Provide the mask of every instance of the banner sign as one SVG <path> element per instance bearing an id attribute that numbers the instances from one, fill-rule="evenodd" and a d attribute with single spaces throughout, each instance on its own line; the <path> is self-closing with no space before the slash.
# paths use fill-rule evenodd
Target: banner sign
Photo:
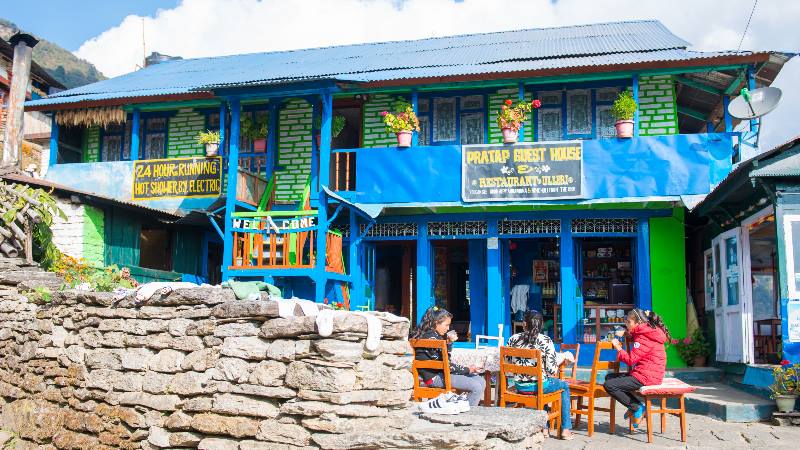
<path id="1" fill-rule="evenodd" d="M 583 198 L 583 141 L 550 142 L 525 143 L 510 145 L 470 145 L 462 147 L 462 198 L 465 202 L 498 201 L 551 200 Z"/>
<path id="2" fill-rule="evenodd" d="M 180 197 L 186 198 L 209 197 L 220 196 L 222 187 L 222 162 L 221 157 L 207 158 L 201 156 L 191 158 L 179 158 L 148 160 L 138 160 L 134 162 L 134 167 L 132 193 L 132 200 L 150 200 Z"/>
<path id="3" fill-rule="evenodd" d="M 307 230 L 316 226 L 316 216 L 309 216 L 300 218 L 284 219 L 274 219 L 267 215 L 266 217 L 255 219 L 234 218 L 232 224 L 234 229 L 240 229 L 255 230 L 264 229 L 268 233 L 282 233 L 291 232 L 297 230 Z"/>

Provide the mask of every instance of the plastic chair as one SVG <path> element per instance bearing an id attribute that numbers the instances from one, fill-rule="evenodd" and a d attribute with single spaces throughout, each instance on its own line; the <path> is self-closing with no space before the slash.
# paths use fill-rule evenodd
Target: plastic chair
<path id="1" fill-rule="evenodd" d="M 580 422 L 581 415 L 587 415 L 588 436 L 592 437 L 594 430 L 594 414 L 596 410 L 610 413 L 610 432 L 613 434 L 615 430 L 615 407 L 616 401 L 608 395 L 602 383 L 597 383 L 597 375 L 600 370 L 605 370 L 619 372 L 619 362 L 613 361 L 600 361 L 600 355 L 602 350 L 609 350 L 613 349 L 611 342 L 597 342 L 591 372 L 591 377 L 589 381 L 575 380 L 570 379 L 566 380 L 570 386 L 570 394 L 577 399 L 575 408 L 571 408 L 571 412 L 576 415 L 575 424 L 576 428 Z M 599 407 L 595 405 L 596 399 L 605 397 L 608 397 L 610 403 L 608 408 Z M 587 408 L 583 409 L 583 401 L 585 397 L 587 400 Z"/>
<path id="2" fill-rule="evenodd" d="M 500 347 L 500 371 L 498 381 L 498 393 L 501 407 L 505 407 L 507 403 L 514 403 L 517 407 L 524 406 L 543 411 L 546 404 L 551 406 L 547 416 L 551 429 L 558 429 L 559 437 L 562 431 L 561 414 L 561 408 L 565 406 L 561 404 L 562 389 L 549 393 L 543 393 L 542 360 L 540 350 L 508 347 Z M 532 377 L 537 381 L 537 393 L 521 393 L 508 390 L 507 376 L 524 375 Z M 515 358 L 531 360 L 534 366 L 526 366 L 515 364 L 513 360 L 509 361 L 510 358 Z"/>
<path id="3" fill-rule="evenodd" d="M 420 401 L 424 399 L 434 398 L 445 392 L 452 391 L 449 366 L 449 358 L 447 350 L 447 344 L 445 340 L 433 339 L 411 339 L 409 342 L 413 350 L 414 357 L 411 368 L 415 383 L 413 391 L 413 397 L 414 401 Z M 443 388 L 432 387 L 422 384 L 418 369 L 425 369 L 441 371 L 444 385 Z M 441 360 L 416 360 L 416 350 L 423 348 L 438 350 L 442 356 Z"/>

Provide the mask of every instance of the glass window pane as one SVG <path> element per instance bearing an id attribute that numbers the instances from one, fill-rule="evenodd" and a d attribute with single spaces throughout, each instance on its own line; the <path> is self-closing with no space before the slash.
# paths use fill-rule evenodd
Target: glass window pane
<path id="1" fill-rule="evenodd" d="M 794 283 L 795 287 L 795 291 L 800 291 L 800 221 L 791 221 L 791 242 L 786 244 L 792 246 L 793 256 L 793 268 L 794 274 L 790 274 L 790 278 Z"/>
<path id="2" fill-rule="evenodd" d="M 220 122 L 219 121 L 220 117 L 219 113 L 212 113 L 207 116 L 207 126 L 208 130 L 214 131 L 219 130 L 220 126 Z"/>
<path id="3" fill-rule="evenodd" d="M 461 98 L 461 110 L 468 109 L 483 109 L 483 95 L 473 95 L 471 96 L 466 96 Z"/>
<path id="4" fill-rule="evenodd" d="M 157 159 L 164 158 L 165 137 L 165 133 L 148 133 L 146 137 L 144 156 L 145 159 Z"/>
<path id="5" fill-rule="evenodd" d="M 418 134 L 418 145 L 423 146 L 429 145 L 429 120 L 428 116 L 419 117 L 419 121 L 420 131 Z"/>
<path id="6" fill-rule="evenodd" d="M 537 94 L 539 99 L 543 105 L 561 105 L 562 101 L 562 91 L 542 91 Z"/>
<path id="7" fill-rule="evenodd" d="M 739 294 L 738 287 L 739 283 L 738 248 L 738 244 L 736 236 L 725 239 L 726 268 L 727 298 L 727 304 L 730 306 L 739 304 Z"/>
<path id="8" fill-rule="evenodd" d="M 597 107 L 597 116 L 596 120 L 597 126 L 597 138 L 610 138 L 616 136 L 615 121 L 610 112 L 611 106 L 609 105 L 601 105 Z"/>
<path id="9" fill-rule="evenodd" d="M 562 139 L 562 130 L 561 109 L 549 108 L 543 108 L 538 111 L 538 121 L 539 141 L 557 141 Z"/>
<path id="10" fill-rule="evenodd" d="M 592 125 L 591 120 L 591 98 L 589 90 L 570 90 L 567 95 L 567 133 L 570 134 L 584 135 L 591 134 Z"/>
<path id="11" fill-rule="evenodd" d="M 619 92 L 619 88 L 600 88 L 602 89 L 597 89 L 596 94 L 596 100 L 599 102 L 613 102 L 616 98 Z"/>
<path id="12" fill-rule="evenodd" d="M 714 279 L 716 295 L 715 294 L 716 303 L 716 307 L 721 307 L 722 305 L 721 285 L 719 283 L 721 279 L 721 268 L 720 251 L 720 247 L 719 242 L 713 246 L 714 256 Z"/>
<path id="13" fill-rule="evenodd" d="M 418 112 L 421 113 L 425 113 L 429 112 L 429 106 L 430 104 L 428 99 L 419 99 L 418 102 Z"/>
<path id="14" fill-rule="evenodd" d="M 456 140 L 456 98 L 434 98 L 433 125 L 433 142 L 447 142 Z"/>
<path id="15" fill-rule="evenodd" d="M 101 157 L 102 161 L 119 161 L 121 158 L 121 135 L 109 135 L 103 137 L 102 155 Z"/>
<path id="16" fill-rule="evenodd" d="M 715 302 L 714 303 L 713 268 L 713 263 L 712 254 L 708 253 L 705 257 L 705 294 L 706 298 L 705 302 L 707 309 L 713 309 Z"/>
<path id="17" fill-rule="evenodd" d="M 158 131 L 166 129 L 166 124 L 167 118 L 151 118 L 147 120 L 147 131 Z"/>
<path id="18" fill-rule="evenodd" d="M 461 113 L 461 145 L 478 144 L 484 143 L 484 117 L 483 113 Z"/>
<path id="19" fill-rule="evenodd" d="M 123 143 L 122 150 L 122 160 L 130 160 L 131 143 L 132 129 L 132 122 L 127 122 L 125 129 L 125 131 L 122 142 Z"/>

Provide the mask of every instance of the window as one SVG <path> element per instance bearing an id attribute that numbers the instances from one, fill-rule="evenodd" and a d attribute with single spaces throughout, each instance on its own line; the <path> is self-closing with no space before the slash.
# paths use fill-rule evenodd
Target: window
<path id="1" fill-rule="evenodd" d="M 140 251 L 139 266 L 145 268 L 168 271 L 172 270 L 172 260 L 171 255 L 172 251 L 171 244 L 171 234 L 169 230 L 149 227 L 143 225 L 140 234 Z"/>
<path id="2" fill-rule="evenodd" d="M 101 151 L 101 161 L 123 161 L 130 160 L 130 149 L 131 121 L 124 124 L 109 124 L 102 130 Z"/>
<path id="3" fill-rule="evenodd" d="M 456 140 L 456 100 L 455 96 L 450 98 L 435 98 L 433 102 L 433 142 L 451 142 Z"/>
<path id="4" fill-rule="evenodd" d="M 591 91 L 585 90 L 572 90 L 567 92 L 567 134 L 574 135 L 586 135 L 591 136 L 592 132 L 591 97 Z"/>
<path id="5" fill-rule="evenodd" d="M 557 141 L 562 139 L 562 129 L 561 108 L 548 108 L 542 107 L 537 111 L 538 119 L 538 141 Z"/>
<path id="6" fill-rule="evenodd" d="M 139 159 L 158 159 L 166 157 L 167 131 L 167 125 L 168 119 L 165 117 L 155 117 L 151 118 L 147 118 L 143 121 L 142 136 L 139 142 L 143 142 L 143 151 Z"/>
<path id="7" fill-rule="evenodd" d="M 786 268 L 789 299 L 794 300 L 800 299 L 800 215 L 786 215 L 784 218 L 784 234 L 786 253 Z"/>
<path id="8" fill-rule="evenodd" d="M 614 126 L 615 122 L 610 113 L 611 107 L 622 87 L 603 87 L 599 88 L 566 89 L 558 90 L 544 90 L 536 93 L 536 97 L 542 102 L 542 106 L 535 113 L 537 128 L 537 140 L 548 141 L 599 138 L 607 138 L 616 136 Z"/>
<path id="9" fill-rule="evenodd" d="M 486 138 L 486 122 L 485 97 L 482 93 L 473 95 L 446 97 L 436 97 L 432 99 L 419 99 L 418 104 L 418 116 L 420 123 L 420 131 L 418 135 L 418 142 L 419 146 L 428 145 L 457 144 L 464 145 L 484 143 Z"/>

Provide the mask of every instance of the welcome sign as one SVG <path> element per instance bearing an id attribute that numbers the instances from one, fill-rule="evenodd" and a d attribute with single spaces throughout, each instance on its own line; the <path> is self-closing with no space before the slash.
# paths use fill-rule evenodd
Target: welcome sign
<path id="1" fill-rule="evenodd" d="M 222 162 L 221 157 L 207 158 L 193 157 L 195 158 L 181 158 L 146 160 L 138 160 L 134 162 L 134 167 L 132 193 L 132 200 L 150 200 L 175 197 L 190 198 L 219 196 L 222 188 Z"/>
<path id="2" fill-rule="evenodd" d="M 583 197 L 583 148 L 582 141 L 524 143 L 511 145 L 471 145 L 462 147 L 462 199 L 466 202 L 574 199 Z"/>

